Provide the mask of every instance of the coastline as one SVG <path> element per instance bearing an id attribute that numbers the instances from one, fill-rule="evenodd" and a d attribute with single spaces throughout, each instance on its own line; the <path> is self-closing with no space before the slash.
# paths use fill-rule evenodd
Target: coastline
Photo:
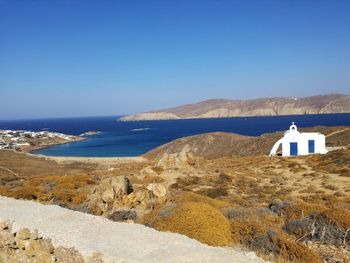
<path id="1" fill-rule="evenodd" d="M 53 143 L 51 144 L 43 145 L 20 151 L 21 152 L 29 156 L 40 158 L 47 160 L 52 160 L 58 163 L 63 163 L 67 164 L 77 162 L 85 163 L 90 164 L 96 163 L 102 165 L 120 164 L 133 163 L 138 163 L 147 162 L 148 160 L 142 156 L 124 157 L 94 157 L 72 156 L 50 156 L 42 154 L 33 153 L 33 151 L 47 148 L 51 146 L 72 143 L 89 139 L 84 137 L 78 136 L 75 140 L 71 141 Z"/>
<path id="2" fill-rule="evenodd" d="M 88 137 L 78 136 L 74 136 L 73 140 L 66 141 L 68 140 L 60 140 L 42 141 L 37 145 L 32 145 L 23 147 L 19 150 L 12 150 L 18 153 L 21 153 L 28 156 L 39 158 L 46 160 L 51 160 L 57 163 L 65 164 L 69 164 L 77 162 L 88 164 L 110 165 L 115 164 L 120 165 L 118 164 L 136 163 L 140 163 L 145 162 L 148 160 L 142 156 L 128 157 L 87 157 L 65 156 L 50 156 L 37 153 L 34 153 L 34 151 L 47 148 L 52 146 L 78 142 L 81 141 L 88 140 Z M 83 135 L 89 136 L 97 134 L 99 132 L 88 132 Z"/>
<path id="3" fill-rule="evenodd" d="M 330 113 L 324 112 L 326 113 L 300 113 L 286 114 L 264 115 L 246 115 L 218 116 L 214 117 L 200 116 L 195 117 L 193 116 L 189 117 L 167 118 L 162 119 L 160 118 L 156 119 L 146 118 L 128 118 L 134 116 L 132 115 L 127 115 L 117 118 L 116 121 L 124 122 L 128 122 L 149 121 L 168 121 L 187 120 L 191 120 L 212 119 L 220 119 L 241 118 L 245 118 L 266 117 L 286 117 L 291 116 L 289 117 L 298 116 L 302 116 L 323 115 L 342 114 L 347 115 L 345 114 L 350 114 L 350 112 L 338 112 Z"/>
<path id="4" fill-rule="evenodd" d="M 149 161 L 145 158 L 141 156 L 129 157 L 90 157 L 58 156 L 48 156 L 36 154 L 28 153 L 31 156 L 42 158 L 46 160 L 52 160 L 58 163 L 72 163 L 77 162 L 88 163 L 93 164 L 91 163 L 96 163 L 104 165 L 117 164 L 123 164 L 136 162 L 141 163 Z"/>
<path id="5" fill-rule="evenodd" d="M 35 155 L 36 155 L 33 151 L 47 148 L 53 146 L 57 145 L 61 145 L 65 144 L 78 142 L 81 141 L 87 140 L 89 138 L 85 138 L 80 136 L 77 136 L 74 138 L 75 139 L 70 141 L 54 142 L 42 145 L 31 146 L 27 148 L 23 148 L 22 151 L 22 152 L 29 153 Z"/>

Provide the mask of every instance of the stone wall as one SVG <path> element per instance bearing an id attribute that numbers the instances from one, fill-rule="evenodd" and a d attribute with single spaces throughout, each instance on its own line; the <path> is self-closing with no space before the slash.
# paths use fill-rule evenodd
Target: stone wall
<path id="1" fill-rule="evenodd" d="M 87 259 L 84 259 L 80 252 L 73 248 L 66 248 L 61 246 L 55 247 L 50 239 L 46 239 L 39 235 L 37 231 L 30 231 L 26 228 L 16 231 L 18 232 L 12 231 L 12 225 L 7 222 L 0 222 L 0 263 L 13 263 L 22 262 L 35 263 L 48 262 L 81 263 L 86 262 L 93 263 L 102 262 L 102 255 L 96 254 L 93 255 Z"/>

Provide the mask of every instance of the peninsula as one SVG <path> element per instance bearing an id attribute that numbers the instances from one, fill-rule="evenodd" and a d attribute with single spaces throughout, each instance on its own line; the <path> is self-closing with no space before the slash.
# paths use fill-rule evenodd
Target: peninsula
<path id="1" fill-rule="evenodd" d="M 338 113 L 345 113 L 350 112 L 350 96 L 339 94 L 329 94 L 302 98 L 290 97 L 283 97 L 263 98 L 244 100 L 212 99 L 200 102 L 167 109 L 153 111 L 130 115 L 120 118 L 121 121 L 158 120 L 183 119 L 208 118 L 240 117 L 247 116 L 266 116 L 289 115 L 315 114 Z"/>
<path id="2" fill-rule="evenodd" d="M 87 139 L 86 138 L 54 132 L 45 131 L 33 132 L 35 131 L 15 130 L 0 130 L 0 150 L 5 149 L 12 149 L 17 151 L 30 152 L 37 149 L 45 148 L 49 146 L 74 142 L 79 141 Z"/>

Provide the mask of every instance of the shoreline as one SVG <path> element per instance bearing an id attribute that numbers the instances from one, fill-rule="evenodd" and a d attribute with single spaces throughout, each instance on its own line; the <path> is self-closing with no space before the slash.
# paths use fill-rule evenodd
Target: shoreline
<path id="1" fill-rule="evenodd" d="M 37 154 L 32 152 L 38 150 L 39 150 L 51 147 L 52 146 L 61 145 L 66 144 L 73 143 L 81 141 L 88 140 L 88 138 L 85 138 L 77 135 L 75 139 L 71 141 L 57 142 L 49 144 L 44 145 L 32 146 L 31 147 L 27 149 L 23 149 L 23 152 L 28 153 L 35 154 Z"/>
<path id="2" fill-rule="evenodd" d="M 210 119 L 208 120 L 215 119 L 221 119 L 242 118 L 246 118 L 267 117 L 282 117 L 305 116 L 324 115 L 328 115 L 341 114 L 345 115 L 350 114 L 350 112 L 336 112 L 334 113 L 306 113 L 308 114 L 303 113 L 297 114 L 298 113 L 292 114 L 287 114 L 265 115 L 246 115 L 228 116 L 206 117 L 192 117 L 194 116 L 188 117 L 169 118 L 155 119 L 148 118 L 136 119 L 124 119 L 124 117 L 128 117 L 132 115 L 126 115 L 116 119 L 116 121 L 124 122 L 155 121 L 170 121 L 191 120 L 197 120 Z M 143 114 L 145 113 L 141 113 L 139 114 Z"/>
<path id="3" fill-rule="evenodd" d="M 64 156 L 49 156 L 37 154 L 30 153 L 26 153 L 27 155 L 40 158 L 47 160 L 52 160 L 58 163 L 72 163 L 77 162 L 88 163 L 109 164 L 122 164 L 127 163 L 136 162 L 140 163 L 149 161 L 147 159 L 141 156 L 129 157 L 86 157 Z"/>

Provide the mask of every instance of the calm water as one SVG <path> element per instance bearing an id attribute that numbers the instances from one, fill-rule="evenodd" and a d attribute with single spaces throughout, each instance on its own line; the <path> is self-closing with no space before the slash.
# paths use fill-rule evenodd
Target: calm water
<path id="1" fill-rule="evenodd" d="M 255 136 L 264 133 L 288 129 L 293 120 L 298 127 L 309 127 L 319 125 L 331 126 L 344 125 L 350 125 L 350 114 L 328 114 L 326 115 L 308 115 L 286 116 L 260 117 L 247 117 L 215 119 L 174 120 L 164 121 L 150 121 L 122 122 L 116 121 L 116 117 L 80 118 L 51 119 L 4 121 L 0 121 L 0 129 L 17 129 L 37 131 L 47 130 L 75 135 L 79 135 L 87 131 L 101 131 L 98 135 L 89 136 L 87 140 L 79 142 L 54 146 L 36 151 L 35 153 L 56 156 L 80 156 L 99 157 L 122 156 L 136 156 L 174 139 L 186 136 L 208 132 L 223 131 Z"/>

